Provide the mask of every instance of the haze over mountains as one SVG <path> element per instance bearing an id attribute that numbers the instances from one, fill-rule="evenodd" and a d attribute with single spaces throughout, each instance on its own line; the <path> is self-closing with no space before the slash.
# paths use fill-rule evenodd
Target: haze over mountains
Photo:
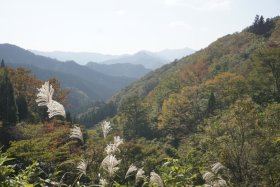
<path id="1" fill-rule="evenodd" d="M 40 79 L 47 80 L 51 78 L 57 78 L 61 83 L 62 87 L 71 89 L 71 93 L 69 99 L 70 105 L 76 106 L 70 110 L 75 113 L 85 110 L 93 101 L 105 101 L 121 89 L 138 79 L 142 77 L 150 71 L 167 63 L 171 61 L 166 58 L 173 59 L 176 53 L 179 59 L 184 54 L 188 54 L 194 51 L 189 49 L 181 50 L 165 50 L 156 54 L 148 51 L 141 51 L 133 55 L 122 55 L 118 56 L 110 55 L 104 55 L 96 53 L 51 53 L 54 57 L 52 58 L 44 56 L 38 54 L 47 54 L 38 52 L 34 53 L 14 45 L 8 44 L 0 44 L 0 59 L 4 59 L 5 63 L 9 66 L 16 67 L 23 67 L 31 70 L 34 75 Z M 93 59 L 90 61 L 102 61 L 101 63 L 89 62 L 85 65 L 79 64 L 72 60 L 70 61 L 62 61 L 54 59 L 53 58 L 62 59 L 63 54 L 65 59 L 73 57 L 74 60 L 84 60 Z M 158 57 L 160 56 L 164 56 L 164 58 Z M 79 108 L 83 105 L 83 109 Z"/>
<path id="2" fill-rule="evenodd" d="M 106 55 L 98 53 L 90 52 L 64 52 L 60 51 L 46 52 L 31 50 L 33 53 L 57 59 L 62 61 L 73 60 L 82 65 L 86 65 L 89 62 L 94 62 L 102 64 L 115 64 L 124 63 L 137 64 L 137 65 L 141 64 L 145 66 L 145 68 L 151 69 L 155 69 L 160 67 L 165 64 L 171 62 L 176 59 L 179 59 L 183 57 L 193 53 L 195 50 L 188 48 L 182 49 L 168 49 L 157 52 L 152 52 L 143 50 L 131 55 L 126 54 L 120 55 Z"/>
<path id="3" fill-rule="evenodd" d="M 91 52 L 70 52 L 58 51 L 46 52 L 35 50 L 29 50 L 32 52 L 38 55 L 40 55 L 56 59 L 62 61 L 67 61 L 72 60 L 82 65 L 86 65 L 89 62 L 100 62 L 113 59 L 119 58 L 122 56 L 118 55 L 109 55 Z"/>
<path id="4" fill-rule="evenodd" d="M 90 62 L 85 66 L 89 67 L 89 68 L 107 75 L 114 76 L 119 76 L 124 77 L 135 78 L 137 79 L 142 77 L 146 74 L 152 70 L 146 68 L 142 65 L 126 63 L 114 64 L 103 64 L 92 62 Z"/>
<path id="5" fill-rule="evenodd" d="M 76 107 L 74 109 L 76 110 L 85 103 L 89 103 L 91 99 L 91 101 L 105 101 L 122 88 L 126 86 L 136 79 L 135 78 L 123 77 L 109 76 L 89 68 L 85 66 L 80 65 L 73 61 L 62 62 L 54 59 L 38 55 L 36 55 L 29 51 L 21 48 L 17 46 L 9 44 L 0 44 L 0 59 L 4 59 L 7 66 L 18 67 L 23 67 L 31 70 L 34 75 L 40 79 L 45 80 L 49 79 L 54 78 L 58 79 L 61 83 L 62 87 L 71 89 L 70 93 L 76 96 L 71 98 L 83 98 L 76 101 L 74 105 L 70 98 L 70 104 Z"/>

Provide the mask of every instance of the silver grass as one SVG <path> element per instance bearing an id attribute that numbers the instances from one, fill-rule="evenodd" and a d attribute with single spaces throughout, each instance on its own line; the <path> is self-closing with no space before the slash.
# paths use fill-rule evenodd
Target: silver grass
<path id="1" fill-rule="evenodd" d="M 36 101 L 38 104 L 38 106 L 46 106 L 52 101 L 52 97 L 54 92 L 54 90 L 52 86 L 52 85 L 49 84 L 49 81 L 48 81 L 44 83 L 41 88 L 37 89 L 40 92 L 37 94 L 37 98 Z"/>
<path id="2" fill-rule="evenodd" d="M 108 121 L 103 121 L 101 125 L 102 130 L 104 138 L 106 138 L 107 135 L 111 129 L 110 122 L 111 121 L 106 122 Z"/>
<path id="3" fill-rule="evenodd" d="M 164 186 L 163 182 L 161 178 L 157 173 L 153 172 L 151 172 L 150 175 L 150 182 L 153 186 L 155 184 L 159 187 L 164 187 Z"/>
<path id="4" fill-rule="evenodd" d="M 102 178 L 100 180 L 100 186 L 102 187 L 106 187 L 108 184 L 107 180 Z"/>
<path id="5" fill-rule="evenodd" d="M 125 179 L 130 176 L 131 176 L 132 173 L 136 171 L 137 171 L 138 168 L 132 164 L 131 164 L 129 168 L 126 173 L 125 178 Z"/>
<path id="6" fill-rule="evenodd" d="M 49 118 L 52 118 L 53 116 L 60 115 L 64 117 L 66 117 L 65 110 L 63 106 L 64 105 L 62 105 L 56 101 L 55 102 L 52 98 L 54 91 L 53 87 L 49 83 L 48 81 L 44 83 L 40 89 L 38 89 L 39 93 L 38 92 L 36 101 L 38 104 L 38 106 L 47 106 L 48 110 L 47 112 L 49 113 Z"/>
<path id="7" fill-rule="evenodd" d="M 63 106 L 64 105 L 62 105 L 56 101 L 52 100 L 47 106 L 48 107 L 48 111 L 46 111 L 50 114 L 48 114 L 50 119 L 51 118 L 54 117 L 52 116 L 60 115 L 64 117 L 66 117 L 65 110 Z"/>
<path id="8" fill-rule="evenodd" d="M 88 165 L 88 161 L 87 161 L 84 159 L 83 159 L 78 163 L 77 167 L 77 171 L 78 170 L 80 174 L 86 175 L 87 165 Z"/>
<path id="9" fill-rule="evenodd" d="M 106 151 L 107 155 L 111 155 L 115 153 L 120 151 L 116 145 L 114 144 L 110 144 L 112 143 L 108 144 L 107 145 L 105 149 L 105 153 Z"/>
<path id="10" fill-rule="evenodd" d="M 222 179 L 219 179 L 215 181 L 214 180 L 213 187 L 227 187 L 227 185 L 226 181 Z"/>
<path id="11" fill-rule="evenodd" d="M 75 138 L 79 139 L 83 144 L 84 142 L 83 135 L 80 127 L 79 127 L 75 125 L 74 126 L 74 127 L 70 129 L 70 138 Z"/>
<path id="12" fill-rule="evenodd" d="M 210 166 L 213 168 L 211 168 L 212 172 L 207 172 L 202 176 L 203 178 L 206 182 L 208 184 L 212 187 L 226 187 L 227 185 L 226 181 L 219 176 L 216 175 L 222 170 L 227 168 L 220 163 L 218 162 Z"/>
<path id="13" fill-rule="evenodd" d="M 225 169 L 227 168 L 220 163 L 218 162 L 214 164 L 213 164 L 211 169 L 213 172 L 213 173 L 217 174 L 220 170 Z"/>
<path id="14" fill-rule="evenodd" d="M 163 167 L 167 166 L 171 163 L 168 161 L 166 162 L 161 166 Z"/>
<path id="15" fill-rule="evenodd" d="M 140 168 L 137 172 L 135 177 L 136 183 L 141 180 L 143 180 L 146 176 L 145 177 L 145 173 L 143 169 L 144 168 Z"/>
<path id="16" fill-rule="evenodd" d="M 123 144 L 123 139 L 120 138 L 120 136 L 115 136 L 114 139 L 114 145 L 117 147 L 119 147 L 119 145 Z"/>
<path id="17" fill-rule="evenodd" d="M 123 138 L 122 140 L 119 136 L 115 136 L 114 138 L 114 142 L 112 145 L 111 143 L 106 146 L 105 151 L 107 154 L 107 155 L 117 153 L 115 152 L 120 152 L 119 148 L 118 148 L 122 143 L 123 145 Z"/>
<path id="18" fill-rule="evenodd" d="M 211 172 L 206 172 L 206 173 L 202 175 L 204 176 L 202 176 L 204 180 L 208 183 L 210 183 L 215 177 L 215 175 Z"/>
<path id="19" fill-rule="evenodd" d="M 107 171 L 110 177 L 114 176 L 115 172 L 120 168 L 116 166 L 121 162 L 121 160 L 117 160 L 114 155 L 107 155 L 104 159 L 101 164 L 101 167 L 106 171 Z"/>

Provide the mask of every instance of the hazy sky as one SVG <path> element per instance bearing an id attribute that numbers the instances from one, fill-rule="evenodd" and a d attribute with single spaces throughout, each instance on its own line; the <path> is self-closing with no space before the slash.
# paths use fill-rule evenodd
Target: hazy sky
<path id="1" fill-rule="evenodd" d="M 157 51 L 168 48 L 172 49 L 188 47 L 195 49 L 203 48 L 221 36 L 241 30 L 252 23 L 256 14 L 264 15 L 265 18 L 280 15 L 280 0 L 0 0 L 0 43 L 10 43 L 18 45 L 24 48 L 46 51 L 60 50 L 63 51 L 78 51 L 97 52 L 110 54 L 133 53 L 143 49 L 153 51 Z"/>

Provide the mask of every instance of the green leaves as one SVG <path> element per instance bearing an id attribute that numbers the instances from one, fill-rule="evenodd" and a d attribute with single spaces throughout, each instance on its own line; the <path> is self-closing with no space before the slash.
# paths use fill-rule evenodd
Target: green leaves
<path id="1" fill-rule="evenodd" d="M 0 186 L 6 186 L 8 187 L 13 186 L 17 187 L 22 186 L 29 186 L 44 185 L 45 183 L 39 176 L 41 172 L 41 170 L 39 170 L 39 166 L 38 162 L 35 162 L 24 169 L 16 170 L 16 165 L 12 165 L 6 164 L 16 159 L 10 158 L 9 158 L 1 153 L 0 154 Z"/>

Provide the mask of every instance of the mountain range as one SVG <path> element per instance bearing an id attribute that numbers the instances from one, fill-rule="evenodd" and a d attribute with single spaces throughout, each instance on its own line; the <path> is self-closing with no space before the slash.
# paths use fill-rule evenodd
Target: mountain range
<path id="1" fill-rule="evenodd" d="M 118 63 L 125 64 L 131 64 L 142 65 L 148 69 L 155 69 L 160 67 L 165 64 L 169 63 L 175 60 L 191 54 L 195 52 L 193 49 L 187 48 L 181 49 L 168 49 L 157 52 L 152 52 L 143 50 L 131 55 L 126 54 L 120 55 L 106 55 L 98 53 L 90 52 L 63 52 L 61 51 L 45 52 L 33 50 L 30 51 L 38 55 L 42 55 L 62 61 L 73 60 L 82 65 L 86 65 L 90 62 L 93 62 L 101 64 L 120 64 Z"/>
<path id="2" fill-rule="evenodd" d="M 62 61 L 67 61 L 72 60 L 82 65 L 86 65 L 89 62 L 100 62 L 104 61 L 119 58 L 123 56 L 121 55 L 109 55 L 91 52 L 70 52 L 58 51 L 46 52 L 35 50 L 29 50 L 35 54 L 52 58 Z M 125 54 L 124 56 L 126 56 Z"/>
<path id="3" fill-rule="evenodd" d="M 73 61 L 62 62 L 51 58 L 33 54 L 33 53 L 29 51 L 14 45 L 8 44 L 0 44 L 0 59 L 4 59 L 5 63 L 9 66 L 16 67 L 24 67 L 31 70 L 36 77 L 40 79 L 45 80 L 52 78 L 58 79 L 61 83 L 62 87 L 71 89 L 70 93 L 76 95 L 76 98 L 88 98 L 88 100 L 82 103 L 88 103 L 92 100 L 98 101 L 102 100 L 103 101 L 108 99 L 119 90 L 132 82 L 137 79 L 133 78 L 123 77 L 109 76 L 94 70 L 85 66 L 80 65 Z M 77 105 L 77 101 L 75 101 L 75 106 L 71 100 L 69 104 L 76 107 L 71 110 L 78 111 L 79 106 Z"/>
<path id="4" fill-rule="evenodd" d="M 27 50 L 11 44 L 0 44 L 0 59 L 4 59 L 5 63 L 9 66 L 16 67 L 23 67 L 31 70 L 36 77 L 43 80 L 47 80 L 51 78 L 56 78 L 61 82 L 61 86 L 71 90 L 69 97 L 70 109 L 73 113 L 79 113 L 87 109 L 94 101 L 106 101 L 120 90 L 136 80 L 142 77 L 150 71 L 167 63 L 176 56 L 178 58 L 193 52 L 193 50 L 187 48 L 183 50 L 167 50 L 156 53 L 145 51 L 141 51 L 133 55 L 121 55 L 117 56 L 111 55 L 104 55 L 96 53 L 87 53 L 57 52 L 47 53 Z M 73 60 L 85 61 L 91 59 L 85 66 L 77 63 Z M 72 60 L 64 61 L 57 59 L 69 59 L 74 59 Z M 96 63 L 95 61 L 99 61 L 101 63 Z"/>
<path id="5" fill-rule="evenodd" d="M 137 78 L 137 79 L 142 77 L 146 74 L 151 71 L 151 70 L 144 67 L 143 65 L 126 63 L 112 64 L 103 64 L 92 62 L 90 62 L 85 65 L 89 68 L 107 75 L 114 76 L 128 77 L 133 78 Z"/>

